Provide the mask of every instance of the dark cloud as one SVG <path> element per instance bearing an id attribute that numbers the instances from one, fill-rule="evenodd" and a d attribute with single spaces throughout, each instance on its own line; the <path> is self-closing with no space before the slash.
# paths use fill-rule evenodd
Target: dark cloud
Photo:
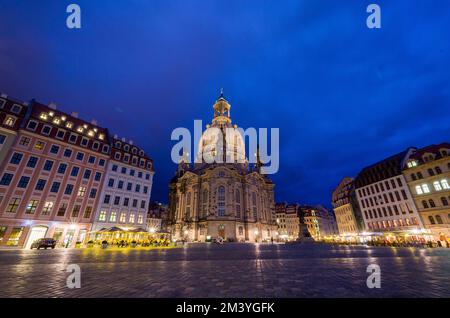
<path id="1" fill-rule="evenodd" d="M 331 192 L 343 176 L 353 176 L 363 167 L 410 146 L 420 146 L 448 140 L 450 92 L 449 74 L 450 68 L 448 33 L 450 29 L 450 3 L 446 0 L 424 1 L 378 1 L 382 9 L 382 30 L 368 30 L 365 25 L 367 3 L 359 1 L 262 1 L 258 0 L 182 1 L 77 1 L 82 9 L 82 30 L 68 30 L 65 26 L 65 3 L 60 1 L 30 1 L 0 3 L 0 90 L 22 99 L 36 98 L 44 102 L 55 101 L 65 112 L 77 111 L 87 120 L 95 118 L 115 134 L 134 140 L 154 158 L 156 170 L 153 198 L 167 201 L 167 185 L 176 167 L 170 160 L 170 132 L 177 127 L 193 128 L 193 119 L 211 120 L 212 104 L 222 86 L 231 103 L 233 121 L 243 127 L 279 127 L 281 138 L 280 172 L 272 177 L 277 185 L 277 199 L 282 200 L 329 204 Z"/>

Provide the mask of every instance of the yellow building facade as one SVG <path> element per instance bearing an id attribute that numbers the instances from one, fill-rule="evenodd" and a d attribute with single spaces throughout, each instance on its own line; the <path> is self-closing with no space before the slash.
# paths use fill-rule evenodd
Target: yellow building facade
<path id="1" fill-rule="evenodd" d="M 450 144 L 446 143 L 436 145 L 432 145 L 418 150 L 408 158 L 406 168 L 402 171 L 407 182 L 419 213 L 422 219 L 425 229 L 431 233 L 436 241 L 450 242 Z"/>

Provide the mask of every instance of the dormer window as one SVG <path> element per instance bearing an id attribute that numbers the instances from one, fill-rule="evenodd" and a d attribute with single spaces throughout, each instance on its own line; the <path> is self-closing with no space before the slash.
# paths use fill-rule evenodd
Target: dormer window
<path id="1" fill-rule="evenodd" d="M 97 137 L 101 140 L 104 140 L 104 134 L 101 134 Z"/>
<path id="2" fill-rule="evenodd" d="M 137 152 L 137 148 L 133 148 L 132 151 L 133 154 L 136 154 Z"/>
<path id="3" fill-rule="evenodd" d="M 45 113 L 41 113 L 39 117 L 39 118 L 43 120 L 47 120 L 48 119 L 48 115 Z"/>
<path id="4" fill-rule="evenodd" d="M 129 147 L 130 146 L 126 145 L 124 146 L 124 150 L 128 152 L 129 151 Z"/>
<path id="5" fill-rule="evenodd" d="M 73 127 L 73 123 L 71 122 L 67 122 L 66 125 L 67 128 L 71 129 Z"/>
<path id="6" fill-rule="evenodd" d="M 53 119 L 53 123 L 59 125 L 61 121 L 60 118 L 56 117 Z"/>
<path id="7" fill-rule="evenodd" d="M 116 147 L 116 148 L 120 149 L 121 148 L 121 144 L 118 140 L 115 145 Z"/>
<path id="8" fill-rule="evenodd" d="M 51 117 L 55 116 L 54 115 L 54 112 L 52 111 L 51 111 L 47 114 Z"/>
<path id="9" fill-rule="evenodd" d="M 416 167 L 417 165 L 417 161 L 409 161 L 407 164 L 408 168 Z"/>
<path id="10" fill-rule="evenodd" d="M 77 132 L 82 133 L 84 129 L 82 129 L 84 128 L 80 126 L 77 128 Z"/>
<path id="11" fill-rule="evenodd" d="M 441 152 L 441 154 L 443 157 L 448 156 L 448 152 L 449 153 L 447 149 L 442 149 Z"/>
<path id="12" fill-rule="evenodd" d="M 88 132 L 88 136 L 91 137 L 95 136 L 94 135 L 94 131 L 93 130 L 89 130 Z"/>

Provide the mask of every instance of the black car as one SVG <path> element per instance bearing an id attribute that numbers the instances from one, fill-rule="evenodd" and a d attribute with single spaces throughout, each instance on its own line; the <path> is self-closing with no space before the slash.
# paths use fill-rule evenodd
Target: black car
<path id="1" fill-rule="evenodd" d="M 40 238 L 42 239 L 38 239 L 33 242 L 30 248 L 32 249 L 34 248 L 41 249 L 39 248 L 43 248 L 45 249 L 50 248 L 54 249 L 56 245 L 56 240 L 55 240 L 51 238 Z"/>

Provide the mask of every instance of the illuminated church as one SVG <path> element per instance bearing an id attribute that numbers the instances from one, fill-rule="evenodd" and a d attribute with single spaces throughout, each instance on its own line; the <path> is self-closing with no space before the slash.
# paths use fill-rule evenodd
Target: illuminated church
<path id="1" fill-rule="evenodd" d="M 231 106 L 221 93 L 213 106 L 214 114 L 212 122 L 203 133 L 198 148 L 197 159 L 194 164 L 189 164 L 187 160 L 181 160 L 175 176 L 171 181 L 169 187 L 169 227 L 173 238 L 179 240 L 204 242 L 213 239 L 221 238 L 227 241 L 248 242 L 256 242 L 269 241 L 278 237 L 274 206 L 274 184 L 268 177 L 260 173 L 261 163 L 249 164 L 245 152 L 244 140 L 236 125 L 231 124 L 230 110 Z M 224 160 L 208 161 L 207 157 L 222 158 Z M 216 131 L 222 132 L 219 136 Z"/>

